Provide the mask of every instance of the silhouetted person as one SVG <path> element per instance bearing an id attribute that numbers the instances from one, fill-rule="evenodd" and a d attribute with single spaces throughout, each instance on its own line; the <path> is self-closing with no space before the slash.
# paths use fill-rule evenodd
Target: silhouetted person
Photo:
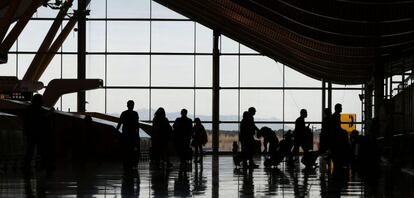
<path id="1" fill-rule="evenodd" d="M 177 118 L 175 121 L 173 125 L 174 133 L 175 145 L 182 165 L 184 169 L 185 168 L 187 164 L 186 160 L 191 160 L 191 151 L 190 144 L 192 133 L 192 121 L 191 119 L 187 117 L 187 110 L 182 108 L 181 113 L 181 117 Z"/>
<path id="2" fill-rule="evenodd" d="M 322 121 L 322 127 L 320 135 L 320 146 L 319 150 L 321 154 L 323 154 L 327 152 L 330 147 L 330 145 L 332 142 L 330 139 L 331 134 L 332 116 L 331 110 L 330 108 L 326 108 L 325 110 L 324 108 L 324 115 Z"/>
<path id="3" fill-rule="evenodd" d="M 166 117 L 166 114 L 164 108 L 160 107 L 161 108 L 158 108 L 154 115 L 153 122 L 152 121 L 153 127 L 151 139 L 151 156 L 152 154 L 151 160 L 151 164 L 157 168 L 160 168 L 161 163 L 160 165 L 161 160 L 166 163 L 167 168 L 172 166 L 172 165 L 169 160 L 169 154 L 168 149 L 169 143 L 171 139 L 172 133 L 172 129 L 169 123 L 169 121 Z"/>
<path id="4" fill-rule="evenodd" d="M 259 138 L 263 137 L 263 144 L 264 148 L 263 152 L 269 154 L 274 153 L 276 152 L 278 147 L 279 141 L 274 131 L 268 127 L 263 127 L 258 131 L 257 136 Z"/>
<path id="5" fill-rule="evenodd" d="M 294 137 L 294 142 L 293 155 L 297 156 L 299 152 L 299 146 L 300 148 L 301 146 L 305 156 L 308 152 L 310 147 L 309 143 L 309 139 L 308 128 L 305 124 L 305 118 L 307 117 L 307 113 L 306 109 L 301 109 L 300 113 L 300 117 L 297 118 L 295 122 Z"/>
<path id="6" fill-rule="evenodd" d="M 49 165 L 45 163 L 50 163 L 47 149 L 48 149 L 48 144 L 50 144 L 50 136 L 50 121 L 48 115 L 48 111 L 43 108 L 42 105 L 43 104 L 42 95 L 38 94 L 34 94 L 31 104 L 29 105 L 24 113 L 23 122 L 23 132 L 26 138 L 26 152 L 24 160 L 23 171 L 29 174 L 31 167 L 31 161 L 32 161 L 35 149 L 37 149 L 37 153 L 41 158 L 41 167 L 44 168 Z"/>
<path id="7" fill-rule="evenodd" d="M 353 130 L 351 133 L 350 137 L 351 155 L 351 160 L 352 164 L 356 164 L 356 163 L 358 160 L 358 156 L 360 144 L 360 136 L 358 131 L 357 130 Z"/>
<path id="8" fill-rule="evenodd" d="M 139 124 L 139 116 L 137 112 L 133 110 L 134 106 L 134 102 L 130 99 L 127 103 L 127 110 L 121 113 L 121 115 L 117 127 L 117 131 L 122 124 L 122 134 L 121 136 L 122 140 L 124 167 L 128 169 L 131 168 L 136 167 L 139 157 L 140 153 L 140 149 Z"/>
<path id="9" fill-rule="evenodd" d="M 199 118 L 195 118 L 195 123 L 193 129 L 193 138 L 191 147 L 192 145 L 195 149 L 195 157 L 194 161 L 195 163 L 200 162 L 202 163 L 203 159 L 203 144 L 204 146 L 207 142 L 207 135 L 206 131 Z"/>
<path id="10" fill-rule="evenodd" d="M 338 103 L 338 104 L 335 105 L 335 111 L 333 115 L 332 116 L 332 142 L 333 140 L 332 147 L 332 158 L 335 167 L 347 167 L 350 159 L 350 147 L 347 132 L 343 129 L 341 127 L 341 119 L 342 105 Z"/>
<path id="11" fill-rule="evenodd" d="M 256 168 L 259 166 L 254 163 L 253 158 L 255 146 L 255 141 L 254 137 L 256 128 L 257 128 L 254 123 L 253 116 L 254 115 L 247 111 L 243 112 L 243 117 L 241 121 L 240 126 L 239 140 L 241 144 L 241 152 L 243 160 L 243 165 L 246 169 L 247 167 L 252 168 Z M 247 164 L 247 161 L 249 161 L 249 164 Z"/>

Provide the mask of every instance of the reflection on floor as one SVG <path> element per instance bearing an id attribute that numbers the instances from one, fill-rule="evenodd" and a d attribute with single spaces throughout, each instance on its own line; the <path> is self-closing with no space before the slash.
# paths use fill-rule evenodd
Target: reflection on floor
<path id="1" fill-rule="evenodd" d="M 72 167 L 57 171 L 50 177 L 43 173 L 35 173 L 30 177 L 23 177 L 19 171 L 0 172 L 0 197 L 116 197 L 169 197 L 270 197 L 342 197 L 346 196 L 357 197 L 414 197 L 414 188 L 413 177 L 398 171 L 387 171 L 383 170 L 376 174 L 376 178 L 366 178 L 357 173 L 347 172 L 336 175 L 328 175 L 327 170 L 321 167 L 307 171 L 301 164 L 291 167 L 281 164 L 278 168 L 267 170 L 262 166 L 258 169 L 250 170 L 236 169 L 233 165 L 231 156 L 220 156 L 217 160 L 210 156 L 206 156 L 203 165 L 194 165 L 187 171 L 180 171 L 176 164 L 170 171 L 156 170 L 150 170 L 148 162 L 141 162 L 137 170 L 125 174 L 119 163 L 106 163 L 96 168 L 88 166 L 85 171 L 72 171 Z M 258 163 L 263 160 L 257 159 Z"/>

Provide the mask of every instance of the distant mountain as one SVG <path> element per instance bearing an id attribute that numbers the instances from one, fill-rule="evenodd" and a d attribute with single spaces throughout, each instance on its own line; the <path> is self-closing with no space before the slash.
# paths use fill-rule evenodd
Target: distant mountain
<path id="1" fill-rule="evenodd" d="M 220 124 L 220 130 L 225 131 L 238 131 L 239 129 L 239 124 L 235 123 L 224 123 Z M 260 128 L 264 126 L 268 126 L 274 130 L 278 130 L 283 128 L 283 124 L 256 124 L 258 128 Z M 223 121 L 237 121 L 240 117 L 236 115 L 221 115 L 220 118 Z M 172 122 L 178 117 L 180 117 L 180 112 L 166 112 L 167 115 L 166 115 L 168 119 Z M 275 117 L 269 118 L 271 119 L 266 118 L 266 119 L 258 117 L 255 117 L 255 121 L 266 120 L 266 121 L 270 120 L 275 121 L 281 121 L 281 119 Z M 211 116 L 201 115 L 197 116 L 199 117 L 201 121 L 210 121 L 212 120 Z M 148 109 L 138 109 L 137 111 L 140 115 L 144 115 L 148 114 Z M 206 123 L 202 124 L 204 125 L 206 129 L 211 129 L 212 127 L 210 123 Z M 119 117 L 121 112 L 117 113 L 111 114 L 112 116 Z M 151 109 L 151 114 L 155 113 L 156 109 Z M 289 127 L 285 126 L 285 130 L 287 130 L 292 129 Z M 189 115 L 189 116 L 192 120 L 193 116 L 194 115 L 190 114 Z"/>

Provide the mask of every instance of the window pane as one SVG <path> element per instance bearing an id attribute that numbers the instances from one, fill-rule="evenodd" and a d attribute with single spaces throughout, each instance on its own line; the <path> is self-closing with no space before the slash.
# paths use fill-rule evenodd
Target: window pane
<path id="1" fill-rule="evenodd" d="M 58 10 L 52 9 L 48 7 L 40 6 L 32 17 L 35 18 L 55 18 L 57 16 L 58 12 Z M 73 9 L 73 6 L 72 7 Z"/>
<path id="2" fill-rule="evenodd" d="M 277 91 L 271 90 L 241 90 L 240 94 L 240 114 L 242 115 L 244 111 L 247 111 L 249 107 L 255 107 L 256 110 L 255 121 L 279 121 L 283 120 L 283 110 L 282 105 L 283 107 L 282 99 L 283 101 L 283 95 L 282 91 L 278 90 Z"/>
<path id="3" fill-rule="evenodd" d="M 311 78 L 292 69 L 287 66 L 285 66 L 285 86 L 288 87 L 321 87 L 321 85 L 322 83 L 318 80 Z"/>
<path id="4" fill-rule="evenodd" d="M 220 86 L 223 87 L 234 87 L 238 86 L 238 56 L 221 56 L 220 59 Z"/>
<path id="5" fill-rule="evenodd" d="M 241 87 L 279 87 L 283 86 L 283 76 L 282 65 L 267 57 L 263 56 L 240 56 L 241 82 Z"/>
<path id="6" fill-rule="evenodd" d="M 103 55 L 87 55 L 86 58 L 86 77 L 89 78 L 96 78 L 100 79 L 105 80 L 105 56 Z M 105 81 L 104 84 L 105 86 Z"/>
<path id="7" fill-rule="evenodd" d="M 196 86 L 201 87 L 211 87 L 212 85 L 212 56 L 196 56 L 196 67 L 195 65 L 196 71 Z"/>
<path id="8" fill-rule="evenodd" d="M 20 51 L 29 51 L 36 52 L 39 48 L 47 33 L 51 26 L 53 21 L 37 21 L 31 20 L 26 26 L 23 30 L 19 37 L 19 46 L 18 46 Z"/>
<path id="9" fill-rule="evenodd" d="M 151 101 L 151 108 L 153 111 L 151 117 L 152 120 L 154 112 L 160 107 L 162 107 L 166 110 L 167 117 L 170 121 L 174 121 L 178 117 L 180 116 L 180 111 L 184 108 L 188 110 L 188 117 L 192 118 L 194 110 L 194 94 L 193 90 L 181 90 L 177 89 L 169 90 L 162 90 L 156 89 L 152 90 Z"/>
<path id="10" fill-rule="evenodd" d="M 108 18 L 149 18 L 150 16 L 150 0 L 121 0 L 123 1 L 115 0 L 108 0 Z"/>
<path id="11" fill-rule="evenodd" d="M 70 93 L 72 94 L 67 94 L 63 95 L 61 99 L 62 101 L 62 111 L 73 112 L 77 112 L 77 93 Z"/>
<path id="12" fill-rule="evenodd" d="M 159 18 L 176 19 L 185 19 L 187 18 L 182 15 L 157 3 L 154 1 L 151 2 L 152 6 L 152 18 Z"/>
<path id="13" fill-rule="evenodd" d="M 212 121 L 212 90 L 196 90 L 195 101 L 195 117 L 199 117 L 203 123 L 204 120 L 205 121 Z"/>
<path id="14" fill-rule="evenodd" d="M 167 55 L 163 56 L 153 55 L 152 58 L 152 66 L 151 70 L 152 80 L 152 86 L 194 86 L 194 56 L 177 56 Z"/>
<path id="15" fill-rule="evenodd" d="M 105 10 L 106 8 L 105 1 L 99 0 L 91 0 L 89 4 L 88 8 L 90 11 L 90 16 L 89 14 L 88 18 L 105 18 Z M 112 3 L 110 2 L 112 1 L 108 1 L 108 4 Z M 138 1 L 141 2 L 142 0 Z M 108 11 L 109 13 L 109 10 Z"/>
<path id="16" fill-rule="evenodd" d="M 86 102 L 87 100 L 86 107 L 86 111 L 89 112 L 96 112 L 105 113 L 105 89 L 96 89 L 94 90 L 90 90 L 86 91 Z"/>
<path id="17" fill-rule="evenodd" d="M 75 32 L 72 28 L 72 31 L 67 37 L 63 43 L 62 47 L 63 45 L 62 51 L 65 52 L 77 52 L 77 32 Z M 64 28 L 68 21 L 64 21 L 63 24 L 62 28 Z M 86 41 L 87 43 L 90 42 L 88 37 Z M 88 33 L 88 28 L 87 26 L 86 32 Z M 60 49 L 59 50 L 60 52 Z"/>
<path id="18" fill-rule="evenodd" d="M 230 124 L 226 124 L 220 124 L 219 139 L 219 151 L 232 151 L 232 146 L 234 141 L 238 142 L 239 125 L 238 123 Z M 239 144 L 239 148 L 241 148 L 240 146 Z"/>
<path id="19" fill-rule="evenodd" d="M 210 29 L 202 25 L 197 23 L 196 28 L 196 52 L 201 53 L 212 53 L 213 41 L 213 31 Z"/>
<path id="20" fill-rule="evenodd" d="M 240 52 L 243 53 L 254 54 L 258 54 L 260 53 L 246 46 L 241 44 L 240 47 Z"/>
<path id="21" fill-rule="evenodd" d="M 86 50 L 89 52 L 104 52 L 105 50 L 105 22 L 103 21 L 87 21 L 86 41 Z"/>
<path id="22" fill-rule="evenodd" d="M 33 54 L 19 54 L 17 59 L 18 65 L 18 78 L 21 79 L 22 79 L 26 72 L 35 55 Z"/>
<path id="23" fill-rule="evenodd" d="M 221 90 L 220 93 L 220 121 L 238 121 L 239 119 L 238 100 L 238 90 Z"/>
<path id="24" fill-rule="evenodd" d="M 140 89 L 107 89 L 107 113 L 111 115 L 118 116 L 127 109 L 126 105 L 128 100 L 133 100 L 135 103 L 134 110 L 138 112 L 140 120 L 148 120 L 149 114 L 149 107 L 148 109 L 149 101 L 149 91 Z"/>
<path id="25" fill-rule="evenodd" d="M 285 121 L 295 121 L 300 115 L 300 109 L 306 109 L 308 114 L 306 121 L 321 121 L 322 117 L 321 118 L 322 105 L 321 98 L 322 92 L 313 90 L 285 90 Z"/>
<path id="26" fill-rule="evenodd" d="M 108 34 L 107 32 L 108 40 L 108 51 L 113 52 L 144 52 L 149 51 L 150 39 L 149 22 L 135 21 L 108 21 Z"/>
<path id="27" fill-rule="evenodd" d="M 44 83 L 45 86 L 47 86 L 51 80 L 56 79 L 60 79 L 61 75 L 61 55 L 55 55 L 54 57 L 44 72 L 40 78 L 40 81 Z"/>
<path id="28" fill-rule="evenodd" d="M 63 70 L 62 72 L 63 78 L 77 78 L 77 55 L 63 55 L 62 62 L 63 60 Z"/>
<path id="29" fill-rule="evenodd" d="M 152 21 L 152 52 L 194 52 L 194 23 L 185 21 L 183 22 L 176 22 Z"/>
<path id="30" fill-rule="evenodd" d="M 239 44 L 238 42 L 231 39 L 230 38 L 223 35 L 219 38 L 221 38 L 221 44 L 220 42 L 221 46 L 220 44 L 221 53 L 238 53 L 239 51 Z"/>
<path id="31" fill-rule="evenodd" d="M 108 73 L 107 77 L 108 83 L 107 81 L 108 86 L 149 86 L 149 56 L 133 55 L 120 55 L 122 56 L 114 55 L 108 55 L 107 59 L 108 63 L 107 69 Z"/>

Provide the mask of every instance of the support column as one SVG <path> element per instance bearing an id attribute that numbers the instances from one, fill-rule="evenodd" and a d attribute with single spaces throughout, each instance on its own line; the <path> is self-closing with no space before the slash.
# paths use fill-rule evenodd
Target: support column
<path id="1" fill-rule="evenodd" d="M 330 108 L 333 113 L 335 111 L 333 110 L 332 109 L 332 83 L 330 82 L 328 82 L 328 104 L 327 108 Z"/>
<path id="2" fill-rule="evenodd" d="M 80 79 L 86 79 L 86 3 L 87 5 L 86 0 L 79 0 L 78 3 L 78 8 L 77 12 L 78 18 L 78 40 L 77 45 L 78 43 L 77 70 L 78 70 L 77 74 L 77 78 Z M 85 112 L 86 108 L 85 107 L 86 99 L 85 95 L 85 91 L 80 91 L 77 95 L 77 102 L 78 112 Z"/>
<path id="3" fill-rule="evenodd" d="M 364 109 L 364 113 L 365 135 L 368 135 L 369 130 L 367 130 L 369 126 L 369 122 L 371 121 L 372 117 L 372 95 L 373 87 L 371 83 L 367 83 L 365 84 L 364 97 L 364 105 L 365 103 Z"/>
<path id="4" fill-rule="evenodd" d="M 213 155 L 217 155 L 219 150 L 219 108 L 220 96 L 219 98 L 220 92 L 220 81 L 219 77 L 220 73 L 219 66 L 220 62 L 220 58 L 219 43 L 220 33 L 216 30 L 214 30 L 213 35 L 213 69 L 212 73 L 213 75 L 212 84 L 213 84 L 212 97 L 212 139 Z"/>
<path id="5" fill-rule="evenodd" d="M 374 117 L 378 118 L 380 113 L 380 108 L 382 104 L 384 96 L 384 73 L 382 65 L 378 65 L 375 67 L 374 76 L 374 89 L 375 93 L 374 98 Z"/>
<path id="6" fill-rule="evenodd" d="M 321 112 L 322 117 L 321 120 L 323 120 L 324 116 L 324 110 L 326 107 L 326 84 L 325 80 L 322 80 L 322 106 L 321 110 L 322 114 Z"/>

